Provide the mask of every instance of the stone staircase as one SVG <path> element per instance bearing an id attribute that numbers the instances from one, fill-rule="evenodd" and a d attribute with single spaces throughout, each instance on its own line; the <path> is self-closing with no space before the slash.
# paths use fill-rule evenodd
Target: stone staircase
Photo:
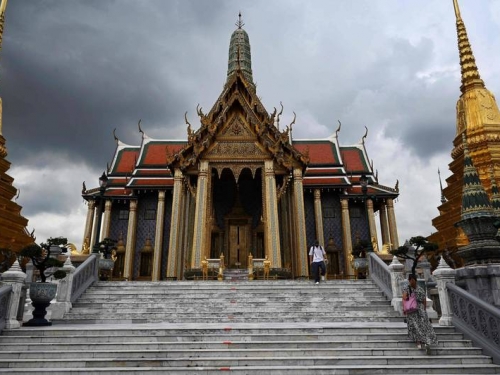
<path id="1" fill-rule="evenodd" d="M 403 319 L 394 312 L 378 288 L 369 280 L 350 281 L 332 280 L 317 286 L 308 281 L 230 281 L 158 282 L 107 282 L 91 287 L 61 320 L 55 321 L 53 327 L 25 328 L 4 331 L 0 339 L 0 373 L 19 374 L 49 373 L 54 374 L 215 374 L 226 370 L 236 374 L 465 374 L 500 373 L 500 367 L 451 327 L 435 327 L 440 343 L 428 356 L 408 340 Z"/>

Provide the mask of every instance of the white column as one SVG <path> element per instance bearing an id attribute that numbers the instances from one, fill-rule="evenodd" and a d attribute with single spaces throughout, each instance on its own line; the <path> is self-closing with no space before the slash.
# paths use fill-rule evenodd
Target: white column
<path id="1" fill-rule="evenodd" d="M 389 198 L 388 200 L 387 198 L 387 208 L 388 220 L 389 226 L 390 238 L 392 245 L 392 249 L 397 249 L 399 246 L 399 242 L 396 221 L 394 207 L 393 199 Z"/>
<path id="2" fill-rule="evenodd" d="M 354 275 L 354 271 L 351 264 L 349 260 L 352 253 L 352 239 L 350 222 L 349 207 L 348 199 L 341 198 L 342 218 L 342 223 L 343 245 L 344 257 L 345 261 L 346 271 L 346 275 Z"/>
<path id="3" fill-rule="evenodd" d="M 131 281 L 133 277 L 133 265 L 135 254 L 136 237 L 137 215 L 137 201 L 138 200 L 134 199 L 130 201 L 130 207 L 128 224 L 126 245 L 124 267 L 124 277 L 127 281 Z"/>
<path id="4" fill-rule="evenodd" d="M 182 184 L 183 178 L 181 169 L 175 169 L 174 174 L 174 184 L 171 217 L 170 237 L 169 242 L 168 259 L 166 276 L 169 278 L 177 277 L 176 267 L 177 261 L 177 257 L 179 256 L 181 239 L 181 229 L 182 224 L 180 220 L 182 207 L 181 205 L 182 199 L 181 194 L 182 196 L 183 186 Z"/>
<path id="5" fill-rule="evenodd" d="M 320 189 L 314 189 L 314 208 L 315 218 L 316 238 L 322 247 L 324 247 L 325 246 L 324 241 L 324 235 L 323 218 L 321 202 L 321 193 Z"/>
<path id="6" fill-rule="evenodd" d="M 83 243 L 88 239 L 88 245 L 91 246 L 92 232 L 93 225 L 95 212 L 95 201 L 91 199 L 88 203 L 88 208 L 86 220 L 85 225 L 83 240 L 82 244 Z"/>
<path id="7" fill-rule="evenodd" d="M 295 242 L 297 246 L 296 251 L 298 254 L 297 258 L 299 262 L 297 269 L 301 271 L 298 276 L 305 277 L 309 277 L 308 258 L 308 252 L 306 238 L 305 207 L 304 206 L 303 177 L 301 168 L 294 168 L 293 172 L 294 186 L 293 192 L 295 219 L 295 229 L 296 233 L 295 238 Z M 278 245 L 279 247 L 279 240 Z"/>
<path id="8" fill-rule="evenodd" d="M 197 182 L 195 218 L 193 235 L 192 250 L 191 267 L 195 268 L 201 266 L 202 255 L 204 251 L 207 227 L 207 206 L 208 184 L 207 178 L 208 174 L 208 168 L 209 164 L 208 161 L 201 161 L 200 163 Z"/>
<path id="9" fill-rule="evenodd" d="M 446 326 L 452 326 L 452 312 L 449 298 L 446 286 L 447 283 L 455 283 L 455 275 L 456 271 L 450 267 L 446 262 L 442 256 L 439 263 L 439 265 L 433 273 L 434 278 L 437 283 L 438 290 L 442 315 L 439 321 L 439 325 Z"/>
<path id="10" fill-rule="evenodd" d="M 153 262 L 152 277 L 152 281 L 156 281 L 160 280 L 161 270 L 161 256 L 163 244 L 164 223 L 165 207 L 165 190 L 158 191 L 158 199 L 156 217 L 155 240 L 154 247 Z"/>
<path id="11" fill-rule="evenodd" d="M 9 270 L 3 273 L 1 276 L 2 281 L 7 284 L 11 285 L 12 289 L 9 301 L 8 301 L 6 321 L 6 329 L 12 329 L 19 328 L 20 324 L 17 318 L 17 314 L 23 285 L 26 278 L 26 274 L 22 270 L 20 266 L 18 261 L 16 260 Z"/>
<path id="12" fill-rule="evenodd" d="M 112 201 L 109 199 L 105 201 L 105 208 L 102 225 L 103 229 L 102 228 L 102 233 L 101 240 L 102 240 L 109 237 L 111 221 L 111 215 Z"/>
<path id="13" fill-rule="evenodd" d="M 390 273 L 391 277 L 391 281 L 392 297 L 391 304 L 395 310 L 402 314 L 403 313 L 402 300 L 402 291 L 400 285 L 401 281 L 403 281 L 404 277 L 404 265 L 400 262 L 396 256 L 394 256 L 392 262 L 389 266 Z"/>
<path id="14" fill-rule="evenodd" d="M 372 242 L 373 239 L 378 245 L 378 239 L 376 227 L 374 214 L 373 203 L 372 199 L 367 199 L 367 211 L 369 228 L 370 236 L 369 241 Z"/>
<path id="15" fill-rule="evenodd" d="M 387 204 L 383 203 L 379 211 L 380 217 L 380 223 L 382 239 L 382 245 L 389 243 L 390 243 L 390 237 L 389 233 L 387 216 L 386 205 Z"/>
<path id="16" fill-rule="evenodd" d="M 279 234 L 279 230 L 278 207 L 274 166 L 273 160 L 266 160 L 264 164 L 264 184 L 265 194 L 262 198 L 265 200 L 266 210 L 264 210 L 265 214 L 265 232 L 266 252 L 272 268 L 281 268 L 280 238 Z M 303 194 L 301 189 L 300 194 Z"/>

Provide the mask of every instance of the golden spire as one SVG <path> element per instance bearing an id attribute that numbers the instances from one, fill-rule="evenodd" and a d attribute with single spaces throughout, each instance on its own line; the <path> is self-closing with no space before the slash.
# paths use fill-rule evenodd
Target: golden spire
<path id="1" fill-rule="evenodd" d="M 7 4 L 7 0 L 2 0 L 0 6 L 0 51 L 3 39 L 3 33 L 5 17 L 5 12 Z M 2 106 L 1 97 L 0 100 L 0 153 L 0 157 L 4 157 L 7 156 L 7 151 L 5 147 L 4 148 L 5 142 L 5 141 L 2 136 Z"/>
<path id="2" fill-rule="evenodd" d="M 5 12 L 8 0 L 2 0 L 0 6 L 0 50 L 3 38 L 3 33 L 5 17 Z"/>
<path id="3" fill-rule="evenodd" d="M 453 0 L 456 18 L 456 23 L 458 39 L 458 43 L 461 71 L 461 82 L 462 80 L 461 90 L 463 93 L 470 87 L 479 86 L 484 88 L 484 83 L 480 77 L 479 73 L 471 47 L 467 34 L 465 26 L 461 17 L 458 0 Z"/>

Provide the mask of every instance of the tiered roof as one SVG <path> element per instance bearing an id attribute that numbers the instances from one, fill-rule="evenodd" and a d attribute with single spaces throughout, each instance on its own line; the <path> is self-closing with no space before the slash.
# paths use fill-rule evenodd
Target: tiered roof
<path id="1" fill-rule="evenodd" d="M 108 172 L 109 181 L 106 196 L 127 197 L 133 195 L 134 190 L 151 189 L 165 189 L 173 186 L 173 172 L 177 167 L 186 174 L 196 174 L 199 160 L 206 158 L 216 163 L 220 163 L 218 149 L 230 153 L 231 163 L 240 163 L 251 162 L 258 165 L 265 159 L 273 159 L 277 174 L 289 174 L 295 167 L 304 170 L 304 187 L 309 188 L 330 188 L 342 190 L 345 195 L 362 195 L 359 179 L 363 175 L 367 176 L 370 184 L 368 194 L 384 197 L 397 197 L 399 190 L 379 185 L 369 160 L 364 144 L 365 135 L 359 144 L 351 146 L 340 146 L 338 142 L 339 128 L 331 137 L 323 139 L 293 140 L 292 135 L 292 127 L 295 123 L 295 118 L 282 132 L 279 128 L 280 112 L 268 113 L 257 96 L 253 82 L 251 66 L 250 45 L 248 36 L 242 28 L 241 14 L 236 29 L 231 38 L 229 53 L 228 76 L 223 91 L 208 114 L 204 114 L 201 108 L 197 108 L 200 124 L 196 131 L 192 130 L 191 125 L 186 116 L 187 140 L 163 140 L 150 138 L 138 127 L 143 139 L 139 147 L 127 145 L 118 140 L 114 157 Z M 83 196 L 88 197 L 99 194 L 98 190 L 84 191 Z M 227 145 L 235 145 L 236 152 Z"/>

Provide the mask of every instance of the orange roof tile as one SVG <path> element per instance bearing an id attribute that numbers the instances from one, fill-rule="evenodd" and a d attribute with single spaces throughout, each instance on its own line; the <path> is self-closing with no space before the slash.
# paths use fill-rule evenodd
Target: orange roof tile
<path id="1" fill-rule="evenodd" d="M 169 178 L 147 179 L 139 179 L 133 178 L 129 185 L 130 186 L 138 187 L 147 186 L 173 186 L 174 183 L 173 178 Z"/>
<path id="2" fill-rule="evenodd" d="M 315 178 L 307 177 L 304 178 L 303 183 L 305 186 L 316 185 L 341 185 L 345 186 L 349 184 L 347 180 L 345 178 L 339 177 L 328 177 L 324 176 L 326 177 Z"/>
<path id="3" fill-rule="evenodd" d="M 364 158 L 362 152 L 359 148 L 353 147 L 341 147 L 341 153 L 344 165 L 348 171 L 369 171 L 368 167 Z"/>
<path id="4" fill-rule="evenodd" d="M 139 153 L 139 149 L 130 149 L 126 148 L 119 151 L 117 156 L 115 165 L 112 173 L 130 173 L 134 170 L 135 164 Z"/>
<path id="5" fill-rule="evenodd" d="M 166 165 L 167 153 L 172 154 L 176 153 L 186 145 L 186 142 L 158 141 L 153 141 L 145 144 L 143 148 L 141 156 L 140 165 Z"/>
<path id="6" fill-rule="evenodd" d="M 306 141 L 301 140 L 293 142 L 293 147 L 303 154 L 307 154 L 307 149 L 309 152 L 309 165 L 326 165 L 339 164 L 339 158 L 336 151 L 335 146 L 333 143 L 327 140 L 315 141 Z"/>

